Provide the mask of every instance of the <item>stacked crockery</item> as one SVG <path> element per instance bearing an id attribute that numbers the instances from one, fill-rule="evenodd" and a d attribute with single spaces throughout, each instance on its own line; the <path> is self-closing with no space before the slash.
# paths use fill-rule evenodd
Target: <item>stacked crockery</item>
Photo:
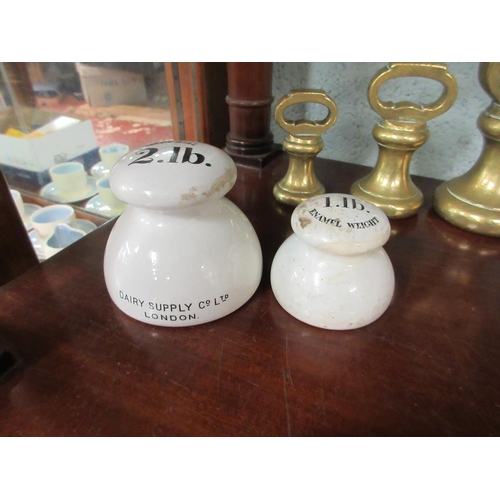
<path id="1" fill-rule="evenodd" d="M 44 187 L 41 192 L 41 196 L 52 201 L 59 203 L 72 203 L 84 200 L 96 194 L 96 180 L 87 175 L 83 164 L 78 162 L 68 162 L 55 165 L 49 169 L 52 182 Z"/>
<path id="2" fill-rule="evenodd" d="M 91 199 L 86 205 L 85 209 L 103 216 L 112 218 L 120 215 L 128 206 L 128 205 L 117 198 L 111 190 L 108 178 L 111 171 L 117 161 L 129 152 L 129 147 L 123 144 L 115 143 L 100 148 L 99 151 L 102 161 L 93 166 L 90 171 L 93 176 L 97 179 L 97 188 L 98 194 Z"/>
<path id="3" fill-rule="evenodd" d="M 86 233 L 78 224 L 73 207 L 66 205 L 59 204 L 44 207 L 34 212 L 30 218 L 33 229 L 30 233 L 30 237 L 40 260 L 45 259 L 50 257 L 72 243 L 83 237 Z"/>

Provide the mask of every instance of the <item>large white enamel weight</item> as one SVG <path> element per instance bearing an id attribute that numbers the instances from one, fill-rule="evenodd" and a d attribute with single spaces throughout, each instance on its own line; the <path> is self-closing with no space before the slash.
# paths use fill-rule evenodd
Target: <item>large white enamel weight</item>
<path id="1" fill-rule="evenodd" d="M 262 272 L 262 256 L 260 244 L 253 227 L 241 210 L 224 196 L 236 182 L 237 171 L 233 160 L 220 149 L 202 143 L 179 141 L 168 141 L 149 145 L 126 154 L 117 162 L 110 174 L 110 185 L 115 195 L 130 206 L 118 219 L 109 237 L 104 256 L 104 275 L 109 294 L 116 305 L 127 315 L 149 324 L 173 327 L 195 325 L 212 321 L 232 313 L 250 299 L 259 285 Z"/>
<path id="2" fill-rule="evenodd" d="M 344 330 L 362 327 L 378 319 L 387 309 L 394 293 L 395 281 L 393 267 L 387 254 L 382 247 L 390 237 L 390 224 L 386 215 L 377 207 L 357 197 L 343 194 L 323 194 L 310 199 L 297 206 L 292 215 L 291 222 L 294 233 L 282 245 L 276 254 L 271 267 L 271 286 L 276 299 L 289 314 L 308 324 L 326 329 Z"/>

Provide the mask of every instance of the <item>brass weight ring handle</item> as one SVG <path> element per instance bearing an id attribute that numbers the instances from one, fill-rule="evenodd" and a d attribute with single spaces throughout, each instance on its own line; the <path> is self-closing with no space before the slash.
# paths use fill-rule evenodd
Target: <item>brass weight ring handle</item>
<path id="1" fill-rule="evenodd" d="M 382 69 L 372 78 L 368 90 L 368 96 L 369 102 L 374 111 L 384 118 L 390 120 L 415 120 L 421 122 L 425 122 L 442 114 L 448 110 L 454 102 L 458 93 L 458 87 L 455 79 L 448 71 L 446 65 L 434 63 L 390 63 L 387 67 Z M 435 80 L 442 84 L 444 88 L 440 97 L 430 104 L 422 105 L 406 101 L 399 102 L 381 101 L 378 96 L 379 88 L 387 81 L 399 77 L 422 77 Z"/>
<path id="2" fill-rule="evenodd" d="M 293 136 L 310 135 L 320 135 L 333 126 L 337 119 L 338 113 L 336 104 L 324 91 L 292 90 L 289 94 L 281 98 L 276 107 L 275 112 L 275 118 L 280 127 Z M 328 110 L 328 115 L 323 120 L 317 121 L 302 119 L 294 121 L 285 120 L 284 113 L 287 108 L 295 104 L 302 103 L 312 103 L 324 105 Z"/>

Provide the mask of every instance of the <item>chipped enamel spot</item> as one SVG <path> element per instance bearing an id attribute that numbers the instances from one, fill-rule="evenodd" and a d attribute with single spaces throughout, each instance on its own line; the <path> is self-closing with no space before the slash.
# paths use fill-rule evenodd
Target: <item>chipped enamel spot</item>
<path id="1" fill-rule="evenodd" d="M 292 214 L 291 223 L 293 230 L 301 239 L 317 248 L 341 255 L 357 255 L 374 249 L 384 245 L 390 237 L 390 223 L 384 212 L 374 205 L 357 197 L 345 194 L 322 194 L 300 204 Z"/>

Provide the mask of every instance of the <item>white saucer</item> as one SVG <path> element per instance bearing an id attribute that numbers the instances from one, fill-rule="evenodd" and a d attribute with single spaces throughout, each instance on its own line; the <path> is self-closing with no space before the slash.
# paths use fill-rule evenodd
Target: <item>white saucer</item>
<path id="1" fill-rule="evenodd" d="M 33 230 L 29 231 L 29 236 L 32 244 L 35 250 L 37 256 L 40 261 L 45 260 L 44 250 L 43 245 L 43 239 Z M 77 219 L 76 223 L 74 227 L 83 231 L 87 234 L 98 227 L 93 222 L 81 219 Z"/>
<path id="2" fill-rule="evenodd" d="M 100 195 L 97 195 L 87 202 L 85 209 L 88 211 L 107 217 L 115 217 L 121 214 L 129 205 L 114 209 L 108 206 L 102 199 Z"/>
<path id="3" fill-rule="evenodd" d="M 90 169 L 90 174 L 97 179 L 103 178 L 103 177 L 107 176 L 110 172 L 110 170 L 106 167 L 105 167 L 103 163 L 100 162 L 96 164 Z"/>
<path id="4" fill-rule="evenodd" d="M 41 206 L 35 204 L 25 203 L 24 206 L 24 213 L 23 220 L 25 227 L 28 231 L 32 229 L 32 224 L 30 220 L 31 215 L 37 210 L 41 208 Z"/>
<path id="5" fill-rule="evenodd" d="M 77 193 L 68 194 L 64 193 L 57 189 L 53 182 L 45 186 L 41 191 L 41 196 L 52 201 L 59 203 L 71 203 L 80 201 L 89 198 L 97 193 L 96 183 L 96 179 L 92 177 L 88 177 L 87 187 L 85 191 L 81 191 Z"/>

